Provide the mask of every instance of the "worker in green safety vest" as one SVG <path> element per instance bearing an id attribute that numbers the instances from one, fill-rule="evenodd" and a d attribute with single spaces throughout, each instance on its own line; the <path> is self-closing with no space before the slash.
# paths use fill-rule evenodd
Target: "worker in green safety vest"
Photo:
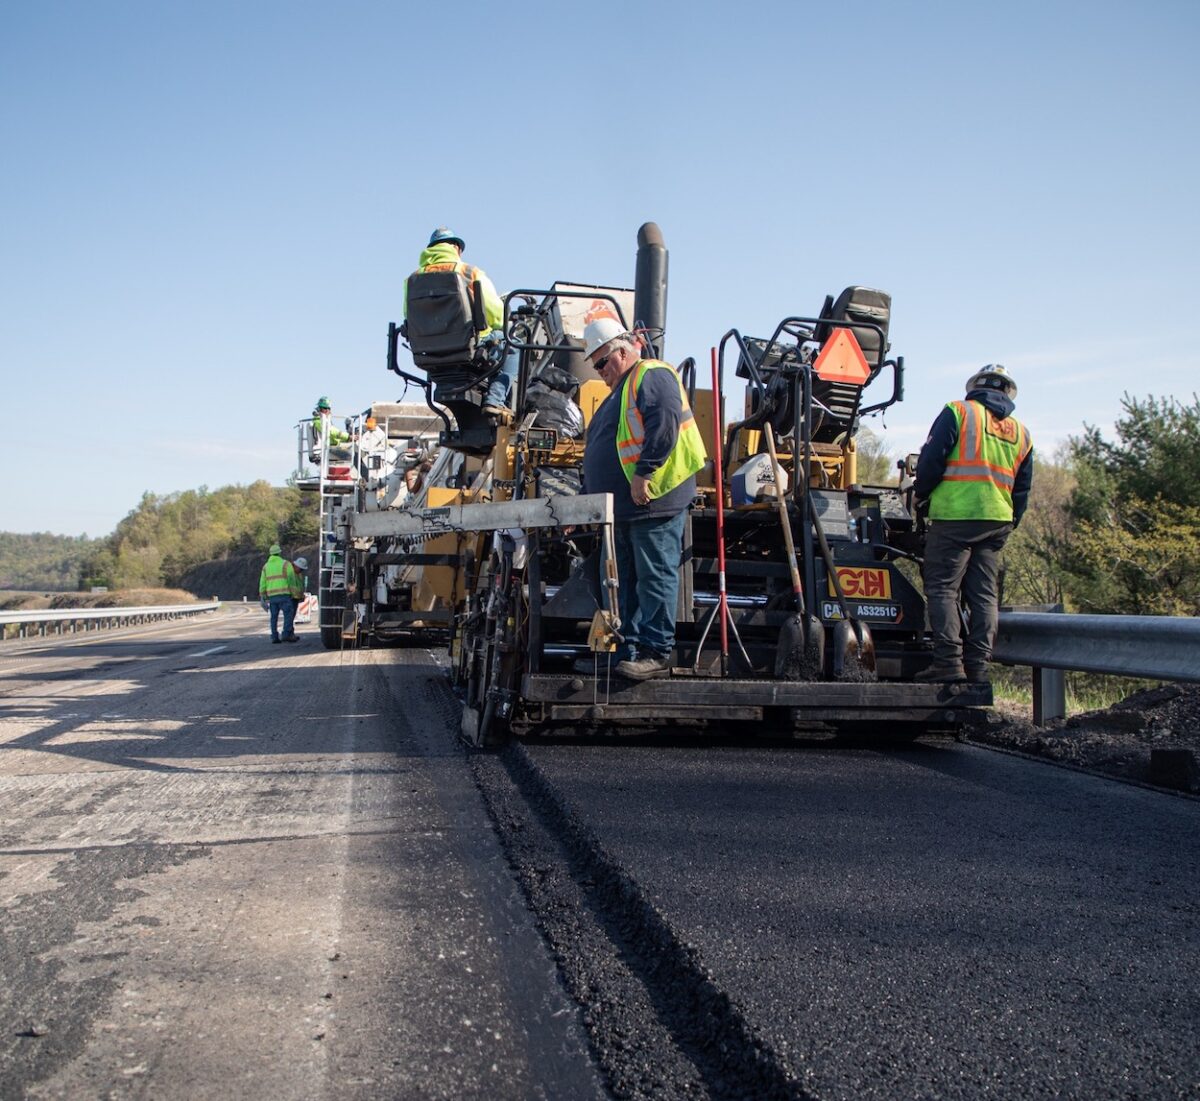
<path id="1" fill-rule="evenodd" d="M 303 597 L 303 583 L 292 563 L 283 557 L 280 545 L 276 543 L 269 548 L 269 555 L 260 572 L 260 600 L 264 608 L 270 612 L 270 630 L 272 643 L 299 641 L 294 631 L 295 598 Z M 279 618 L 282 613 L 283 619 L 282 635 L 279 629 Z"/>
<path id="2" fill-rule="evenodd" d="M 328 446 L 331 457 L 350 458 L 349 445 L 351 438 L 349 433 L 335 426 L 332 422 L 331 404 L 327 397 L 321 396 L 315 406 L 312 421 L 313 448 L 318 452 L 322 446 Z"/>
<path id="3" fill-rule="evenodd" d="M 929 667 L 916 675 L 919 681 L 988 683 L 987 668 L 998 623 L 998 576 L 1000 552 L 1025 511 L 1033 475 L 1033 455 L 1030 433 L 1013 414 L 1018 386 L 1002 365 L 989 364 L 969 378 L 964 400 L 949 402 L 940 413 L 920 454 L 914 485 L 915 498 L 928 508 L 929 528 L 925 546 L 924 583 L 933 640 L 933 659 Z M 964 638 L 959 602 L 966 605 L 968 620 Z"/>
<path id="4" fill-rule="evenodd" d="M 583 469 L 585 493 L 612 493 L 614 504 L 614 540 L 619 589 L 619 609 L 624 639 L 615 671 L 631 679 L 640 680 L 668 675 L 675 638 L 675 617 L 683 534 L 688 509 L 696 493 L 695 475 L 708 461 L 705 448 L 677 371 L 667 363 L 641 357 L 641 342 L 614 318 L 601 315 L 586 325 L 584 353 L 611 392 L 595 411 L 588 427 Z"/>
<path id="5" fill-rule="evenodd" d="M 439 226 L 432 232 L 427 245 L 420 253 L 417 268 L 409 278 L 417 277 L 426 272 L 457 271 L 470 283 L 479 282 L 487 327 L 478 333 L 479 341 L 501 342 L 503 337 L 504 304 L 491 280 L 482 269 L 465 263 L 461 259 L 465 246 L 464 239 L 445 226 Z M 505 357 L 499 370 L 490 383 L 484 399 L 483 412 L 489 416 L 508 417 L 511 392 L 515 384 L 519 367 L 519 350 L 510 350 Z M 403 309 L 406 320 L 408 316 L 408 280 L 404 287 Z"/>

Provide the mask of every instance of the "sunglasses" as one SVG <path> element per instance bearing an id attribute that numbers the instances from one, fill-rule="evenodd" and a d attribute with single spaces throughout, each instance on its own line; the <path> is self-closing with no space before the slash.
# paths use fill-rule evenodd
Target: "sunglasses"
<path id="1" fill-rule="evenodd" d="M 611 352 L 593 364 L 593 368 L 598 373 L 602 372 L 609 361 L 616 353 L 615 352 Z"/>

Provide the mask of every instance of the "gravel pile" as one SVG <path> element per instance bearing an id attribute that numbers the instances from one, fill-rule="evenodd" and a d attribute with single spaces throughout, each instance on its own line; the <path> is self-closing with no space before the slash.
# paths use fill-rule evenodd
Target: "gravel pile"
<path id="1" fill-rule="evenodd" d="M 971 731 L 970 740 L 1055 760 L 1107 775 L 1200 794 L 1200 686 L 1169 684 L 1139 691 L 1107 709 L 1081 713 L 1040 728 L 1005 707 L 997 708 L 987 725 Z"/>

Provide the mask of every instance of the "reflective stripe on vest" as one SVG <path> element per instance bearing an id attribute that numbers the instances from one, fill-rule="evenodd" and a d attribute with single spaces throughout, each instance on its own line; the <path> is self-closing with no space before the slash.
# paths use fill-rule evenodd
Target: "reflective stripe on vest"
<path id="1" fill-rule="evenodd" d="M 288 576 L 290 564 L 280 556 L 271 556 L 264 565 L 260 578 L 260 596 L 270 597 L 289 594 L 291 586 Z"/>
<path id="2" fill-rule="evenodd" d="M 954 412 L 959 428 L 958 439 L 948 458 L 943 479 L 930 495 L 930 519 L 970 519 L 1011 521 L 1013 517 L 1012 493 L 1018 469 L 1031 450 L 1031 440 L 1025 427 L 1013 417 L 1001 419 L 977 401 L 953 401 L 946 406 Z"/>
<path id="3" fill-rule="evenodd" d="M 470 284 L 477 280 L 478 269 L 460 261 L 452 263 L 439 263 L 428 265 L 420 269 L 416 274 L 430 272 L 457 271 L 464 275 Z"/>
<path id="4" fill-rule="evenodd" d="M 670 453 L 662 466 L 649 475 L 647 492 L 650 498 L 660 498 L 702 469 L 707 459 L 707 453 L 679 375 L 669 364 L 654 360 L 640 360 L 629 373 L 623 387 L 616 437 L 618 457 L 627 479 L 632 482 L 641 453 L 645 436 L 643 415 L 637 406 L 637 392 L 645 372 L 652 369 L 668 369 L 679 388 L 681 413 L 678 436 Z"/>

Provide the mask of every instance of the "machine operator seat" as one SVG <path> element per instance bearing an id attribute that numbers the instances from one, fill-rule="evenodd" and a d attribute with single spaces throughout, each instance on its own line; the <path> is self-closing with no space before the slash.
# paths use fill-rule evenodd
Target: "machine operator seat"
<path id="1" fill-rule="evenodd" d="M 461 266 L 453 270 L 421 271 L 409 276 L 407 287 L 407 313 L 405 334 L 416 367 L 423 369 L 433 386 L 433 400 L 449 409 L 457 423 L 459 442 L 467 445 L 467 450 L 489 451 L 494 440 L 495 423 L 482 412 L 488 384 L 499 367 L 478 335 L 488 328 L 482 300 L 482 285 L 468 276 Z"/>
<path id="2" fill-rule="evenodd" d="M 822 345 L 831 337 L 835 328 L 848 328 L 853 332 L 871 372 L 863 386 L 817 378 L 813 382 L 813 398 L 830 413 L 819 427 L 814 427 L 814 441 L 827 442 L 836 438 L 851 425 L 859 407 L 862 389 L 881 371 L 888 348 L 887 340 L 890 318 L 890 294 L 861 286 L 846 287 L 836 300 L 827 298 L 813 338 Z M 882 337 L 878 330 L 854 322 L 868 322 L 882 329 Z"/>

